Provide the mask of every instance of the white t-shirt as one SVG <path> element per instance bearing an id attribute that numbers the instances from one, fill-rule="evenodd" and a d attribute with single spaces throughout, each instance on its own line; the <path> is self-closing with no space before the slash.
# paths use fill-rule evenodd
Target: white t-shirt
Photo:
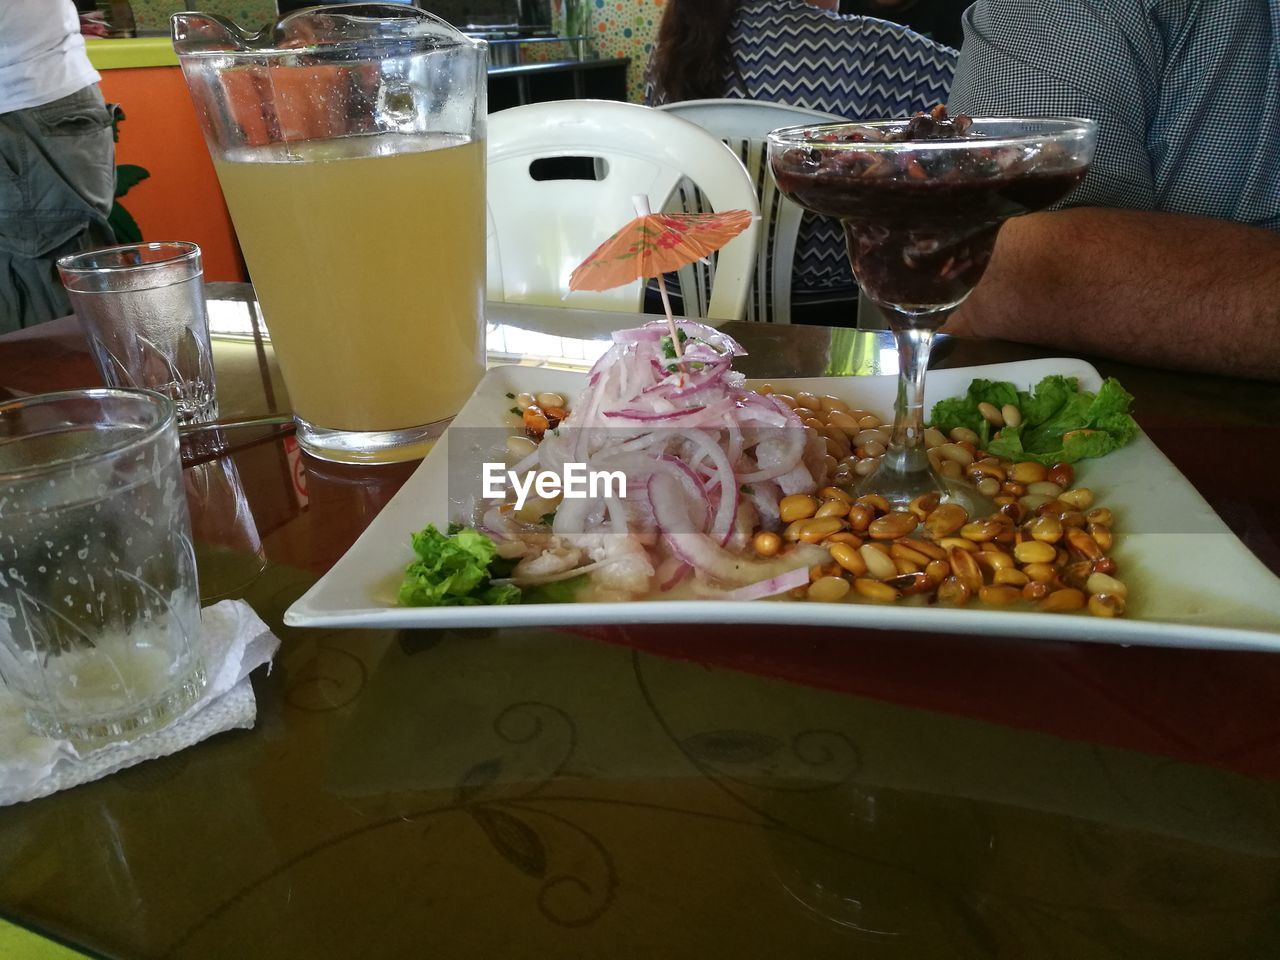
<path id="1" fill-rule="evenodd" d="M 79 17 L 72 0 L 0 0 L 0 114 L 49 103 L 99 81 L 100 77 L 91 64 L 86 53 L 84 40 L 79 31 Z"/>

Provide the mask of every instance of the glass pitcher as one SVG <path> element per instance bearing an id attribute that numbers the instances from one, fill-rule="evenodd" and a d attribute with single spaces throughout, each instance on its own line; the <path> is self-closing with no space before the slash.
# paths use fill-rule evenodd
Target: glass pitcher
<path id="1" fill-rule="evenodd" d="M 172 17 L 173 39 L 288 389 L 304 450 L 326 459 L 361 463 L 420 458 L 471 394 L 484 370 L 486 44 L 466 37 L 440 19 L 413 7 L 391 4 L 354 4 L 303 9 L 252 35 L 219 16 L 186 11 Z"/>

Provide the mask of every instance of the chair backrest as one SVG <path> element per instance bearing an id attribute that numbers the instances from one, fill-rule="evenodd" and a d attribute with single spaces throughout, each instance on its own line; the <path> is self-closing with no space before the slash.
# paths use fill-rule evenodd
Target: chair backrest
<path id="1" fill-rule="evenodd" d="M 705 196 L 712 210 L 745 209 L 759 213 L 754 185 L 739 159 L 718 139 L 687 120 L 640 105 L 610 101 L 572 100 L 525 105 L 493 113 L 488 118 L 487 204 L 488 297 L 493 300 L 538 303 L 576 308 L 636 312 L 641 309 L 644 286 L 640 281 L 605 292 L 568 291 L 569 275 L 592 251 L 637 214 L 632 197 L 645 193 L 655 211 L 663 209 L 678 185 L 687 177 Z M 713 323 L 742 317 L 756 259 L 759 225 L 755 222 L 717 253 L 709 304 L 697 315 Z M 591 158 L 597 179 L 535 179 L 530 165 L 555 158 Z"/>
<path id="2" fill-rule="evenodd" d="M 670 103 L 657 108 L 696 123 L 720 139 L 740 158 L 752 179 L 760 202 L 762 235 L 745 317 L 749 320 L 779 323 L 790 323 L 792 274 L 797 237 L 804 211 L 779 193 L 767 162 L 766 135 L 775 128 L 800 124 L 838 122 L 846 119 L 835 115 L 776 103 L 738 99 L 709 99 Z M 687 292 L 692 283 L 682 277 L 682 290 Z"/>

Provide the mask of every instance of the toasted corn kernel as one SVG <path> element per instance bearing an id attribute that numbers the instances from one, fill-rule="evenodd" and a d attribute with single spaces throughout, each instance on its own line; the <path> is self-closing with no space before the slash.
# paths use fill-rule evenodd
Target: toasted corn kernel
<path id="1" fill-rule="evenodd" d="M 827 421 L 828 425 L 841 431 L 847 437 L 851 438 L 857 435 L 860 429 L 857 420 L 850 416 L 848 413 L 840 411 L 833 411 L 827 415 Z"/>
<path id="2" fill-rule="evenodd" d="M 940 463 L 937 469 L 941 476 L 947 479 L 958 480 L 963 476 L 961 464 L 954 460 L 946 459 L 941 459 Z"/>
<path id="3" fill-rule="evenodd" d="M 784 530 L 782 536 L 783 540 L 787 542 L 799 542 L 801 530 L 803 525 L 808 522 L 808 518 L 792 521 Z"/>
<path id="4" fill-rule="evenodd" d="M 821 409 L 826 412 L 843 412 L 847 413 L 849 406 L 846 402 L 837 397 L 830 395 L 823 395 L 818 398 Z"/>
<path id="5" fill-rule="evenodd" d="M 849 581 L 840 576 L 825 576 L 809 584 L 807 595 L 808 599 L 820 602 L 835 602 L 844 598 L 851 588 Z"/>
<path id="6" fill-rule="evenodd" d="M 960 580 L 972 592 L 976 593 L 983 584 L 983 576 L 974 556 L 961 550 L 953 550 L 948 557 L 952 572 L 952 576 Z"/>
<path id="7" fill-rule="evenodd" d="M 1058 551 L 1052 544 L 1039 540 L 1028 540 L 1014 546 L 1014 557 L 1020 564 L 1048 564 L 1053 562 Z"/>
<path id="8" fill-rule="evenodd" d="M 1038 604 L 1038 609 L 1047 612 L 1069 612 L 1083 609 L 1086 604 L 1086 595 L 1079 589 L 1069 587 L 1054 591 Z"/>
<path id="9" fill-rule="evenodd" d="M 788 394 L 775 392 L 771 395 L 777 400 L 780 401 L 789 407 L 793 409 L 798 405 L 794 397 Z"/>
<path id="10" fill-rule="evenodd" d="M 859 552 L 867 568 L 867 575 L 874 579 L 885 579 L 893 576 L 898 573 L 897 567 L 892 558 L 886 553 L 879 550 L 872 544 L 865 544 L 860 548 Z"/>
<path id="11" fill-rule="evenodd" d="M 826 544 L 842 543 L 848 545 L 856 550 L 863 545 L 863 539 L 850 531 L 839 531 L 830 535 L 827 539 Z"/>
<path id="12" fill-rule="evenodd" d="M 925 520 L 929 514 L 938 507 L 940 498 L 937 493 L 927 493 L 912 499 L 908 505 L 907 510 L 921 521 Z"/>
<path id="13" fill-rule="evenodd" d="M 1021 590 L 1012 586 L 1004 585 L 985 585 L 978 590 L 978 597 L 981 602 L 1000 606 L 1012 604 L 1022 599 Z"/>
<path id="14" fill-rule="evenodd" d="M 904 596 L 908 596 L 928 592 L 934 589 L 936 583 L 930 579 L 925 572 L 916 571 L 902 573 L 895 577 L 890 578 L 883 583 L 898 591 Z"/>
<path id="15" fill-rule="evenodd" d="M 1010 427 L 1017 427 L 1021 425 L 1022 421 L 1022 415 L 1018 407 L 1008 402 L 1001 407 L 1001 414 L 1004 420 L 1004 424 Z"/>
<path id="16" fill-rule="evenodd" d="M 1109 527 L 1114 526 L 1114 518 L 1111 510 L 1105 507 L 1096 507 L 1086 512 L 1086 521 L 1090 524 L 1100 524 Z"/>
<path id="17" fill-rule="evenodd" d="M 820 543 L 832 534 L 844 529 L 844 521 L 834 517 L 824 517 L 801 521 L 802 525 L 799 534 L 799 540 L 809 543 Z"/>
<path id="18" fill-rule="evenodd" d="M 975 445 L 980 442 L 980 438 L 978 434 L 972 430 L 961 426 L 952 429 L 948 435 L 951 441 L 958 444 L 967 442 Z"/>
<path id="19" fill-rule="evenodd" d="M 976 542 L 981 542 L 993 540 L 1004 531 L 1009 529 L 1008 522 L 999 522 L 993 517 L 985 517 L 978 520 L 972 521 L 961 527 L 960 532 L 961 537 Z"/>
<path id="20" fill-rule="evenodd" d="M 1016 525 L 1024 519 L 1026 512 L 1024 508 L 1015 500 L 1008 498 L 1009 502 L 1000 503 L 1001 497 L 995 497 L 995 502 L 999 503 L 998 512 L 1007 517 Z"/>
<path id="21" fill-rule="evenodd" d="M 985 401 L 978 404 L 978 411 L 987 422 L 999 429 L 1005 425 L 1005 421 L 1001 409 L 990 403 Z"/>
<path id="22" fill-rule="evenodd" d="M 1118 570 L 1118 565 L 1114 559 L 1108 556 L 1104 556 L 1096 560 L 1091 562 L 1090 567 L 1091 571 L 1113 575 Z"/>
<path id="23" fill-rule="evenodd" d="M 1058 484 L 1046 480 L 1026 484 L 1027 495 L 1040 495 L 1047 496 L 1054 499 L 1059 499 L 1064 489 Z"/>
<path id="24" fill-rule="evenodd" d="M 857 593 L 866 598 L 876 602 L 892 602 L 898 599 L 898 591 L 884 583 L 879 581 L 865 578 L 859 578 L 854 581 L 853 586 Z"/>
<path id="25" fill-rule="evenodd" d="M 851 507 L 847 517 L 848 522 L 853 530 L 859 532 L 865 532 L 871 522 L 875 517 L 875 512 L 873 508 L 855 503 L 855 505 Z"/>
<path id="26" fill-rule="evenodd" d="M 1069 509 L 1062 512 L 1059 517 L 1060 521 L 1065 528 L 1084 528 L 1086 525 L 1085 516 L 1081 511 L 1073 509 Z"/>
<path id="27" fill-rule="evenodd" d="M 938 544 L 913 538 L 909 538 L 900 542 L 904 545 L 924 555 L 929 559 L 934 560 L 945 560 L 947 556 L 947 550 Z"/>
<path id="28" fill-rule="evenodd" d="M 847 504 L 852 504 L 853 500 L 852 496 L 845 491 L 835 486 L 826 486 L 819 491 L 819 497 L 825 501 L 837 500 Z"/>
<path id="29" fill-rule="evenodd" d="M 838 458 L 848 455 L 850 449 L 847 445 L 843 445 L 833 440 L 829 437 L 824 436 L 823 441 L 828 455 Z"/>
<path id="30" fill-rule="evenodd" d="M 976 484 L 976 490 L 985 496 L 992 497 L 1000 493 L 1001 487 L 1000 481 L 994 477 L 982 477 Z"/>
<path id="31" fill-rule="evenodd" d="M 856 498 L 854 502 L 857 506 L 867 507 L 879 514 L 886 514 L 890 512 L 892 508 L 886 498 L 879 494 L 865 494 Z"/>
<path id="32" fill-rule="evenodd" d="M 925 573 L 935 585 L 939 584 L 950 576 L 951 569 L 949 563 L 945 560 L 931 560 L 925 568 Z"/>
<path id="33" fill-rule="evenodd" d="M 945 537 L 938 540 L 938 545 L 949 551 L 956 550 L 973 553 L 979 552 L 980 548 L 978 544 L 972 541 L 957 537 Z"/>
<path id="34" fill-rule="evenodd" d="M 1034 540 L 1052 544 L 1056 543 L 1062 538 L 1064 530 L 1061 521 L 1056 517 L 1049 515 L 1036 516 L 1026 524 L 1025 530 Z"/>
<path id="35" fill-rule="evenodd" d="M 926 566 L 932 558 L 915 549 L 912 545 L 912 541 L 906 540 L 899 540 L 890 545 L 890 555 L 895 559 L 905 560 L 914 564 L 920 569 Z"/>
<path id="36" fill-rule="evenodd" d="M 972 555 L 979 565 L 994 572 L 1003 569 L 1013 568 L 1015 564 L 1014 558 L 999 550 L 991 551 L 984 550 Z"/>
<path id="37" fill-rule="evenodd" d="M 1112 594 L 1094 594 L 1089 597 L 1087 603 L 1088 612 L 1094 616 L 1109 618 L 1124 615 L 1126 602 L 1123 597 Z"/>
<path id="38" fill-rule="evenodd" d="M 1002 486 L 1001 491 L 1003 494 L 1017 498 L 1027 498 L 1026 485 L 1015 481 L 1007 480 Z"/>
<path id="39" fill-rule="evenodd" d="M 1103 594 L 1114 595 L 1127 599 L 1127 587 L 1123 582 L 1105 573 L 1093 572 L 1087 577 L 1084 589 L 1091 594 Z"/>
<path id="40" fill-rule="evenodd" d="M 1034 461 L 1023 461 L 1013 464 L 1008 474 L 1008 479 L 1023 485 L 1044 481 L 1049 471 L 1044 465 Z"/>
<path id="41" fill-rule="evenodd" d="M 541 407 L 545 409 L 549 407 L 565 407 L 567 403 L 565 397 L 558 393 L 552 392 L 542 392 L 535 395 L 535 402 Z"/>
<path id="42" fill-rule="evenodd" d="M 1079 487 L 1064 491 L 1058 498 L 1078 510 L 1088 510 L 1094 502 L 1094 495 L 1091 489 L 1086 487 Z"/>
<path id="43" fill-rule="evenodd" d="M 903 511 L 894 511 L 877 518 L 870 523 L 867 532 L 873 539 L 882 540 L 893 540 L 905 536 L 913 531 L 920 521 L 913 514 Z"/>
<path id="44" fill-rule="evenodd" d="M 1086 560 L 1080 560 L 1067 563 L 1062 567 L 1060 574 L 1061 580 L 1068 585 L 1079 589 L 1083 588 L 1089 575 L 1093 572 L 1090 562 Z"/>
<path id="45" fill-rule="evenodd" d="M 1022 571 L 1011 567 L 995 569 L 992 580 L 995 585 L 1006 585 L 1020 588 L 1031 582 L 1028 576 Z"/>
<path id="46" fill-rule="evenodd" d="M 1110 551 L 1114 543 L 1114 539 L 1112 531 L 1108 526 L 1097 523 L 1092 523 L 1087 525 L 1087 531 L 1093 538 L 1100 548 L 1105 552 Z"/>
<path id="47" fill-rule="evenodd" d="M 774 393 L 776 388 L 770 383 L 764 383 L 756 388 L 756 392 L 766 396 Z"/>
<path id="48" fill-rule="evenodd" d="M 941 431 L 934 427 L 929 427 L 924 430 L 923 437 L 924 443 L 927 449 L 931 450 L 947 442 L 947 438 Z"/>
<path id="49" fill-rule="evenodd" d="M 857 548 L 849 544 L 841 542 L 827 544 L 833 560 L 842 568 L 857 577 L 867 574 L 867 564 Z"/>
<path id="50" fill-rule="evenodd" d="M 954 503 L 948 503 L 938 507 L 927 516 L 924 522 L 923 535 L 930 540 L 939 540 L 950 536 L 962 528 L 968 520 L 968 515 L 964 507 Z"/>
<path id="51" fill-rule="evenodd" d="M 939 446 L 935 449 L 942 458 L 955 462 L 963 468 L 974 461 L 975 457 L 971 452 L 955 442 L 951 442 Z"/>
<path id="52" fill-rule="evenodd" d="M 972 591 L 968 586 L 955 576 L 948 576 L 939 585 L 936 594 L 938 602 L 948 606 L 964 606 L 972 596 Z"/>
<path id="53" fill-rule="evenodd" d="M 883 422 L 881 418 L 874 414 L 864 412 L 862 416 L 858 418 L 860 428 L 865 429 L 877 429 Z"/>
<path id="54" fill-rule="evenodd" d="M 1057 571 L 1051 563 L 1028 563 L 1022 567 L 1022 571 L 1034 582 L 1038 582 L 1046 584 L 1054 584 L 1058 578 Z"/>
<path id="55" fill-rule="evenodd" d="M 848 514 L 850 505 L 846 502 L 835 500 L 822 502 L 815 515 L 816 518 L 834 517 L 844 519 Z"/>
<path id="56" fill-rule="evenodd" d="M 898 574 L 916 573 L 922 571 L 922 565 L 906 559 L 894 557 L 892 559 Z"/>
<path id="57" fill-rule="evenodd" d="M 812 518 L 818 510 L 819 503 L 814 497 L 804 494 L 794 494 L 784 497 L 779 503 L 779 512 L 781 519 L 784 523 L 790 523 L 796 520 Z"/>
<path id="58" fill-rule="evenodd" d="M 1032 601 L 1037 601 L 1042 600 L 1051 593 L 1052 588 L 1048 583 L 1032 580 L 1023 586 L 1022 591 L 1022 595 L 1025 600 Z"/>
<path id="59" fill-rule="evenodd" d="M 1065 533 L 1065 540 L 1069 550 L 1073 554 L 1089 561 L 1098 559 L 1103 555 L 1103 551 L 1095 539 L 1084 530 L 1073 528 L 1068 528 Z"/>
<path id="60" fill-rule="evenodd" d="M 1065 489 L 1073 485 L 1075 477 L 1075 471 L 1071 464 L 1063 462 L 1053 464 L 1049 469 L 1046 478 L 1046 479 L 1057 484 Z"/>
<path id="61" fill-rule="evenodd" d="M 879 458 L 868 458 L 857 461 L 853 467 L 853 471 L 856 476 L 863 477 L 870 475 L 878 467 L 880 462 Z"/>
<path id="62" fill-rule="evenodd" d="M 820 408 L 821 404 L 818 396 L 808 392 L 800 392 L 795 395 L 797 403 L 808 408 L 816 410 Z"/>
<path id="63" fill-rule="evenodd" d="M 752 542 L 753 548 L 757 555 L 764 557 L 774 557 L 782 547 L 782 538 L 776 533 L 767 531 L 756 534 Z"/>

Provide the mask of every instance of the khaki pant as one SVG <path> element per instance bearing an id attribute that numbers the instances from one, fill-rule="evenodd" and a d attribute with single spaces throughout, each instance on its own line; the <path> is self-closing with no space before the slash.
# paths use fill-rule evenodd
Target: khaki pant
<path id="1" fill-rule="evenodd" d="M 54 263 L 58 257 L 114 240 L 106 219 L 112 206 L 115 182 L 112 109 L 106 105 L 97 86 L 86 87 L 68 96 L 41 106 L 0 114 L 0 334 L 71 313 L 67 297 L 58 280 Z"/>

